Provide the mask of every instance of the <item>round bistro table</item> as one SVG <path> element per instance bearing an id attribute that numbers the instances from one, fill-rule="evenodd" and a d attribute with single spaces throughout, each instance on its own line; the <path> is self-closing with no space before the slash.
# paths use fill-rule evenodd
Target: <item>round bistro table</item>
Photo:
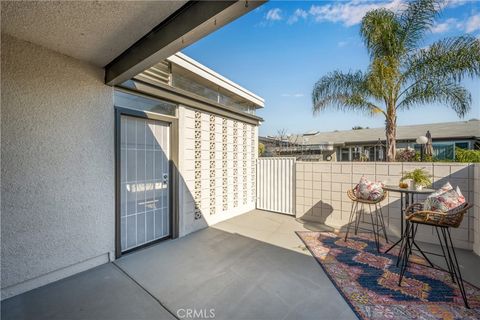
<path id="1" fill-rule="evenodd" d="M 404 215 L 405 211 L 409 206 L 410 204 L 414 203 L 414 197 L 423 194 L 431 194 L 437 190 L 432 189 L 424 188 L 420 190 L 405 188 L 400 188 L 399 186 L 387 185 L 382 188 L 387 191 L 392 192 L 400 193 L 400 204 L 401 226 L 401 232 L 400 239 L 396 242 L 387 250 L 383 253 L 388 253 L 391 249 L 398 245 L 402 242 L 404 235 Z M 416 243 L 413 243 L 426 259 L 430 262 L 430 260 L 424 255 L 422 250 L 418 247 Z M 398 258 L 397 263 L 398 265 Z"/>

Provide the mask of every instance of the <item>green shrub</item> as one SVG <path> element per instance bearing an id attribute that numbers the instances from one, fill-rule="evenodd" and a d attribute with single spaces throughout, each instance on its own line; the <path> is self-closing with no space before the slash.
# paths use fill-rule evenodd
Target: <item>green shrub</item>
<path id="1" fill-rule="evenodd" d="M 432 156 L 433 155 L 424 154 L 423 161 L 424 162 L 434 162 L 441 161 Z M 417 151 L 415 154 L 414 159 L 411 161 L 420 162 L 421 162 L 421 153 Z"/>
<path id="2" fill-rule="evenodd" d="M 480 150 L 469 150 L 456 147 L 455 152 L 455 161 L 458 162 L 470 163 L 473 162 L 480 162 Z"/>
<path id="3" fill-rule="evenodd" d="M 260 158 L 264 153 L 265 153 L 266 149 L 264 144 L 263 143 L 259 143 L 258 146 L 258 154 Z"/>

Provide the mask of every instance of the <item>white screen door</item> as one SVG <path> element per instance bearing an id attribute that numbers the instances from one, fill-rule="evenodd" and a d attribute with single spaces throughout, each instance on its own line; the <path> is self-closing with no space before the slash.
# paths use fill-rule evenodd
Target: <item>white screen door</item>
<path id="1" fill-rule="evenodd" d="M 120 144 L 121 154 L 120 158 L 121 174 L 120 180 L 121 252 L 170 236 L 169 171 L 170 145 L 170 127 L 168 123 L 154 120 L 121 115 Z"/>

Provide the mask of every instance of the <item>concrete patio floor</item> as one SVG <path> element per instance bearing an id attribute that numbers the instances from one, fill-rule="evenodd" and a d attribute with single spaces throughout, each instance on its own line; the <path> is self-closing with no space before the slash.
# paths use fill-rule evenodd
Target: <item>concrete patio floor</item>
<path id="1" fill-rule="evenodd" d="M 141 287 L 129 278 L 125 273 L 112 263 L 109 263 L 67 278 L 25 293 L 1 302 L 1 319 L 56 319 L 60 320 L 73 319 L 83 320 L 92 319 L 176 319 Z"/>
<path id="2" fill-rule="evenodd" d="M 2 319 L 171 319 L 184 317 L 188 309 L 194 309 L 206 318 L 211 317 L 210 310 L 214 309 L 215 319 L 357 319 L 354 314 L 294 232 L 304 230 L 324 231 L 329 229 L 322 225 L 298 221 L 294 217 L 263 211 L 256 210 L 179 239 L 167 241 L 124 256 L 116 261 L 6 300 L 1 303 Z M 480 285 L 477 267 L 480 263 L 480 257 L 464 250 L 458 250 L 464 278 L 475 285 Z"/>

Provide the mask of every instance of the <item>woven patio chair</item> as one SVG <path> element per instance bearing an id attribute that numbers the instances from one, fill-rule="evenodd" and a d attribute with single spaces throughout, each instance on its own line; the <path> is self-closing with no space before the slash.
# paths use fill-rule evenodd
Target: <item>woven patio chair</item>
<path id="1" fill-rule="evenodd" d="M 347 241 L 351 225 L 354 224 L 354 234 L 357 235 L 359 229 L 371 231 L 374 235 L 376 247 L 378 252 L 380 252 L 380 233 L 383 232 L 383 236 L 388 244 L 388 239 L 381 206 L 381 202 L 385 200 L 387 196 L 387 192 L 385 191 L 380 199 L 374 201 L 357 198 L 354 191 L 356 187 L 347 191 L 347 195 L 352 201 L 352 206 L 346 233 L 345 236 L 345 241 Z M 368 205 L 369 210 L 372 229 L 359 228 L 360 224 L 365 214 L 365 207 Z M 372 205 L 374 209 L 372 213 Z"/>
<path id="2" fill-rule="evenodd" d="M 454 246 L 451 237 L 450 228 L 458 228 L 463 220 L 464 216 L 473 205 L 468 203 L 464 203 L 459 207 L 447 213 L 443 212 L 423 210 L 423 204 L 419 203 L 414 203 L 407 208 L 405 214 L 405 219 L 407 223 L 404 235 L 404 240 L 401 245 L 400 254 L 402 263 L 399 280 L 399 286 L 401 285 L 403 277 L 408 267 L 409 262 L 409 258 L 412 253 L 412 248 L 414 244 L 416 232 L 420 224 L 427 225 L 434 227 L 436 231 L 442 254 L 432 253 L 444 257 L 447 267 L 449 273 L 453 282 L 458 284 L 465 306 L 469 308 L 465 289 Z M 426 257 L 424 252 L 420 250 L 421 254 Z M 434 265 L 426 258 L 432 267 Z"/>

